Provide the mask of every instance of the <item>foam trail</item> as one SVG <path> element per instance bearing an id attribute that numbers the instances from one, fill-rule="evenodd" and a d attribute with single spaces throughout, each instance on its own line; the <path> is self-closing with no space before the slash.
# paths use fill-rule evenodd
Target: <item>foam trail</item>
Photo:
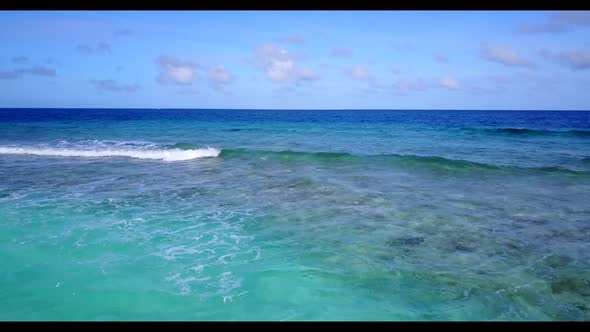
<path id="1" fill-rule="evenodd" d="M 18 147 L 0 147 L 0 154 L 24 154 L 46 156 L 81 157 L 118 157 L 116 156 L 144 159 L 152 159 L 168 161 L 178 161 L 189 160 L 208 157 L 216 157 L 221 153 L 221 149 L 211 148 L 184 150 L 178 149 L 156 150 L 124 150 L 118 149 L 96 150 L 80 150 L 70 149 Z"/>

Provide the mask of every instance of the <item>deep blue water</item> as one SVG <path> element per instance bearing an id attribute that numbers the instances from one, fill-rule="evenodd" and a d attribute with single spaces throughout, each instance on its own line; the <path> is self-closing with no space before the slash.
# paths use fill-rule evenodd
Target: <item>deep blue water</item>
<path id="1" fill-rule="evenodd" d="M 234 110 L 212 109 L 5 109 L 0 109 L 0 120 L 4 122 L 55 121 L 100 121 L 149 120 L 178 120 L 216 122 L 220 121 L 271 122 L 300 122 L 323 123 L 339 122 L 358 123 L 388 123 L 424 125 L 444 128 L 449 127 L 463 126 L 545 128 L 549 129 L 570 128 L 586 129 L 590 128 L 590 112 L 570 111 L 503 111 L 475 110 L 469 111 L 423 110 Z"/>

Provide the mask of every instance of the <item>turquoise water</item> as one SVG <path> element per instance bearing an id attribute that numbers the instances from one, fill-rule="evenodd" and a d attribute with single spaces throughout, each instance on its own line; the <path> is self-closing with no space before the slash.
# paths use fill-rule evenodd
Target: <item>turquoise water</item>
<path id="1" fill-rule="evenodd" d="M 18 110 L 0 109 L 0 262 L 0 320 L 590 320 L 590 112 L 342 111 L 135 110 Z"/>

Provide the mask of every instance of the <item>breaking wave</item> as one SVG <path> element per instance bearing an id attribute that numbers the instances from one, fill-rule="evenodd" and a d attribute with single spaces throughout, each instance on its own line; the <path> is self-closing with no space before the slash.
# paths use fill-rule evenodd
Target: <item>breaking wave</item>
<path id="1" fill-rule="evenodd" d="M 72 157 L 85 157 L 89 158 L 112 157 L 123 157 L 170 161 L 181 161 L 211 157 L 217 157 L 221 152 L 221 150 L 213 147 L 201 148 L 189 148 L 193 145 L 179 143 L 171 146 L 162 146 L 150 144 L 130 146 L 130 144 L 119 144 L 112 146 L 105 146 L 105 144 L 93 144 L 85 146 L 76 145 L 71 147 L 56 146 L 4 146 L 0 147 L 0 154 L 32 155 L 43 156 Z"/>

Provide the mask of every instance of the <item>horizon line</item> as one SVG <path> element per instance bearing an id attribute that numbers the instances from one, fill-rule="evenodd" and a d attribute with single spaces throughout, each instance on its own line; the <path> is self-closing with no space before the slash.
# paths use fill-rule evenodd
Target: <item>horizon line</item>
<path id="1" fill-rule="evenodd" d="M 492 112 L 499 111 L 508 112 L 512 111 L 551 112 L 589 112 L 590 109 L 412 109 L 378 108 L 362 109 L 358 108 L 342 109 L 336 108 L 332 109 L 312 108 L 301 109 L 279 108 L 274 109 L 272 108 L 140 108 L 136 107 L 132 108 L 126 107 L 0 107 L 0 110 L 13 109 L 31 109 L 40 110 L 44 109 L 55 110 L 61 109 L 68 110 L 73 110 L 77 109 L 82 110 L 210 110 L 214 111 L 218 110 L 241 111 L 479 111 L 484 112 L 488 111 Z"/>

